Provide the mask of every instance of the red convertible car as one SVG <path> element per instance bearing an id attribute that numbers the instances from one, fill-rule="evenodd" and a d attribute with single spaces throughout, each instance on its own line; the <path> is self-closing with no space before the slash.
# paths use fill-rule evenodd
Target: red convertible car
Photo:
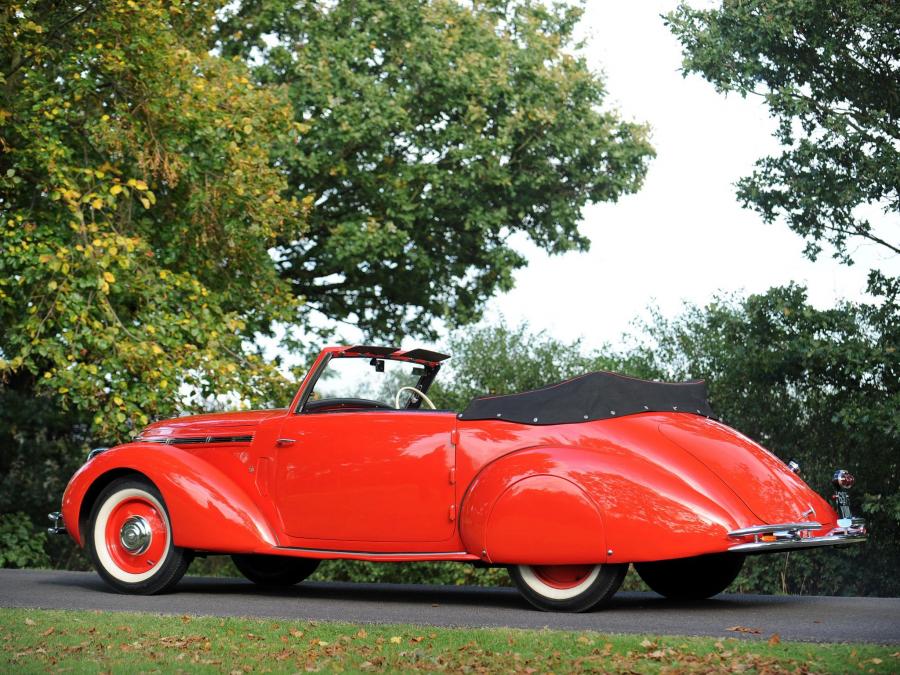
<path id="1" fill-rule="evenodd" d="M 154 422 L 129 443 L 95 451 L 69 482 L 52 531 L 66 532 L 89 553 L 100 575 L 117 591 L 154 594 L 174 587 L 195 555 L 230 554 L 243 575 L 260 584 L 291 585 L 311 575 L 321 560 L 343 558 L 370 561 L 452 561 L 506 567 L 523 596 L 541 610 L 583 611 L 604 603 L 617 591 L 630 563 L 653 590 L 672 598 L 706 598 L 721 592 L 736 578 L 746 555 L 861 542 L 867 537 L 864 521 L 851 515 L 846 491 L 854 480 L 845 470 L 835 473 L 837 511 L 800 479 L 796 465 L 787 465 L 750 439 L 713 419 L 703 382 L 674 384 L 644 381 L 605 372 L 592 373 L 545 388 L 512 395 L 475 398 L 462 413 L 434 409 L 427 392 L 447 356 L 423 349 L 358 346 L 326 348 L 320 353 L 287 409 L 202 415 Z"/>

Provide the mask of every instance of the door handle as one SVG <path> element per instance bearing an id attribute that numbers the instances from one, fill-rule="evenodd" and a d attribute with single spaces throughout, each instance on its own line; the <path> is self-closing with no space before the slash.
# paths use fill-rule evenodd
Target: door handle
<path id="1" fill-rule="evenodd" d="M 280 438 L 276 440 L 276 446 L 282 447 L 287 446 L 293 445 L 297 440 L 290 438 Z"/>

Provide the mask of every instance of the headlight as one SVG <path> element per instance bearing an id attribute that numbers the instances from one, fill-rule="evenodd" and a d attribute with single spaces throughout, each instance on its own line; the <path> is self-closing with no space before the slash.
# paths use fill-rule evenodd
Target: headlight
<path id="1" fill-rule="evenodd" d="M 833 484 L 836 488 L 848 490 L 855 484 L 855 478 L 848 470 L 839 469 L 834 473 L 833 480 Z"/>

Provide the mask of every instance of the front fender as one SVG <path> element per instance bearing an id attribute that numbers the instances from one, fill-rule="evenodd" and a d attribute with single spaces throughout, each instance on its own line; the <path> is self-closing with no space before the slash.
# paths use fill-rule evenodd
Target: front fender
<path id="1" fill-rule="evenodd" d="M 69 482 L 63 497 L 62 511 L 67 530 L 78 544 L 83 546 L 80 517 L 84 500 L 91 486 L 116 472 L 131 471 L 143 474 L 160 490 L 169 512 L 174 543 L 178 546 L 204 551 L 247 552 L 269 549 L 278 544 L 274 532 L 259 508 L 243 488 L 220 470 L 205 460 L 177 447 L 146 443 L 131 443 L 113 448 L 93 458 L 80 468 Z"/>

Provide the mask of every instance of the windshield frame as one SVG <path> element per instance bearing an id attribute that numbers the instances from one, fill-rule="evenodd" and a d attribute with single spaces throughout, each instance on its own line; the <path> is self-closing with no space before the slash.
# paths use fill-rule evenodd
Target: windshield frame
<path id="1" fill-rule="evenodd" d="M 427 361 L 422 359 L 405 357 L 402 352 L 374 354 L 361 351 L 355 351 L 356 348 L 328 348 L 322 352 L 301 386 L 297 403 L 293 409 L 292 414 L 315 414 L 315 411 L 307 411 L 306 406 L 316 386 L 332 359 L 342 358 L 377 359 L 412 363 L 422 367 L 424 371 L 414 387 L 426 395 L 441 367 L 441 362 Z M 415 396 L 410 396 L 405 407 L 397 410 L 415 410 L 420 408 L 423 402 L 422 398 Z M 389 412 L 381 408 L 380 412 Z M 358 413 L 366 410 L 358 410 Z"/>

